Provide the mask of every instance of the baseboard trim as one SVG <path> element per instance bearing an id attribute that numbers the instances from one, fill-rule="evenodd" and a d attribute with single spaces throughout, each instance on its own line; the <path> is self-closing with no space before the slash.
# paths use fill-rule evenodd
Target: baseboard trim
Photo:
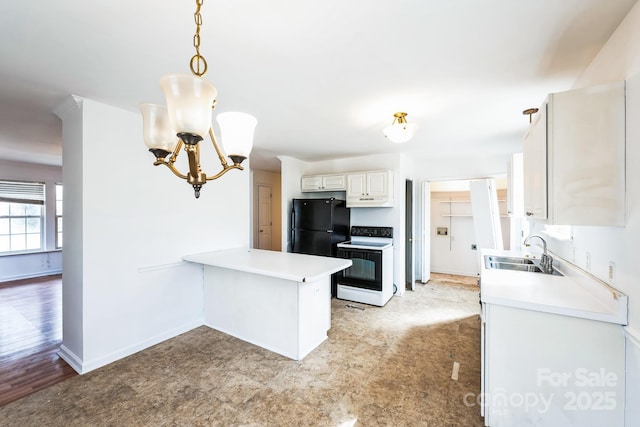
<path id="1" fill-rule="evenodd" d="M 63 344 L 62 344 L 58 351 L 58 355 L 74 369 L 77 373 L 82 374 L 82 362 L 81 358 L 76 355 L 75 353 L 70 350 Z"/>
<path id="2" fill-rule="evenodd" d="M 0 279 L 0 283 L 21 280 L 35 278 L 48 276 L 62 274 L 62 269 L 56 269 L 54 270 L 50 270 L 32 273 L 16 275 L 12 276 L 5 276 Z"/>
<path id="3" fill-rule="evenodd" d="M 71 351 L 64 344 L 60 347 L 59 356 L 63 359 L 77 372 L 82 375 L 148 348 L 203 325 L 203 319 L 199 318 L 178 327 L 152 337 L 130 346 L 92 360 L 84 360 Z"/>
<path id="4" fill-rule="evenodd" d="M 448 274 L 461 276 L 474 277 L 479 277 L 479 275 L 475 272 L 464 272 L 458 271 L 438 270 L 433 270 L 432 268 L 431 273 L 433 273 Z"/>

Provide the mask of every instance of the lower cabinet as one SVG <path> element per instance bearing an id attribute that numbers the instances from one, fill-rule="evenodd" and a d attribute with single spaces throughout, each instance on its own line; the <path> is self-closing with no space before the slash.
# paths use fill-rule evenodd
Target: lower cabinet
<path id="1" fill-rule="evenodd" d="M 625 376 L 624 366 L 625 344 L 620 325 L 598 321 L 485 303 L 482 307 L 483 322 L 481 343 L 482 383 L 480 396 L 465 396 L 465 404 L 480 405 L 486 426 L 494 427 L 531 425 L 556 427 L 567 426 L 624 426 Z"/>

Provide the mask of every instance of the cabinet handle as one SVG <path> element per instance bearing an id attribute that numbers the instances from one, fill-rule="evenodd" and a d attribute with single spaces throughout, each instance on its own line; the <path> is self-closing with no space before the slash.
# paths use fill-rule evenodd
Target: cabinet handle
<path id="1" fill-rule="evenodd" d="M 526 216 L 533 216 L 533 212 L 527 211 L 526 214 Z"/>

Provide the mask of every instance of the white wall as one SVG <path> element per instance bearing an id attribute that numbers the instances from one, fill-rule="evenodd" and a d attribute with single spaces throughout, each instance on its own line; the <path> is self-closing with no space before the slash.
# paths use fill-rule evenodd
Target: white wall
<path id="1" fill-rule="evenodd" d="M 182 255 L 233 247 L 250 246 L 250 173 L 233 170 L 219 179 L 205 184 L 199 199 L 194 199 L 192 187 L 162 166 L 153 167 L 153 158 L 142 143 L 141 116 L 90 100 L 76 98 L 59 107 L 58 114 L 63 118 L 65 205 L 65 250 L 63 292 L 63 341 L 62 354 L 79 372 L 86 372 L 131 354 L 202 324 L 202 266 L 181 262 Z M 219 171 L 219 163 L 214 153 L 203 160 L 203 169 L 210 175 Z"/>
<path id="2" fill-rule="evenodd" d="M 20 180 L 45 183 L 45 217 L 43 251 L 35 253 L 10 255 L 0 255 L 0 282 L 62 273 L 62 251 L 55 248 L 55 183 L 62 183 L 62 167 L 42 165 L 4 160 L 0 160 L 0 179 L 15 180 Z"/>
<path id="3" fill-rule="evenodd" d="M 640 425 L 640 408 L 637 404 L 640 400 L 640 384 L 637 380 L 640 376 L 640 265 L 637 256 L 640 238 L 640 147 L 640 66 L 640 3 L 635 5 L 601 51 L 574 85 L 574 88 L 621 80 L 627 80 L 626 117 L 626 210 L 627 218 L 625 227 L 573 227 L 573 241 L 562 243 L 553 240 L 549 241 L 549 249 L 598 277 L 629 296 L 629 326 L 625 329 L 629 335 L 636 338 L 627 340 L 626 425 L 631 426 Z M 613 280 L 609 278 L 609 265 L 615 264 Z M 534 223 L 534 230 L 540 230 L 543 226 Z M 591 267 L 587 263 L 587 253 L 591 260 Z M 545 95 L 541 93 L 541 103 Z"/>

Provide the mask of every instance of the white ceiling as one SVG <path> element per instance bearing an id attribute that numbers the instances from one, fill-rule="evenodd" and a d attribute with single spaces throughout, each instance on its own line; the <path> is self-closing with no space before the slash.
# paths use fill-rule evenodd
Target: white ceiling
<path id="1" fill-rule="evenodd" d="M 209 63 L 208 79 L 218 87 L 217 111 L 244 111 L 258 118 L 251 164 L 254 168 L 277 169 L 275 155 L 283 154 L 309 161 L 406 150 L 413 158 L 458 155 L 500 154 L 519 151 L 528 119 L 521 113 L 526 107 L 539 106 L 548 92 L 568 90 L 636 2 L 632 0 L 341 0 L 305 1 L 283 0 L 205 0 L 202 10 L 201 52 Z M 0 158 L 61 165 L 61 122 L 52 112 L 70 93 L 136 112 L 140 102 L 164 103 L 157 81 L 166 73 L 188 72 L 188 62 L 193 54 L 195 1 L 112 0 L 106 1 L 66 0 L 47 1 L 23 0 L 0 2 Z M 414 140 L 398 146 L 383 138 L 382 128 L 391 123 L 395 111 L 407 111 L 407 120 L 421 126 Z M 141 135 L 138 149 L 145 150 Z"/>

